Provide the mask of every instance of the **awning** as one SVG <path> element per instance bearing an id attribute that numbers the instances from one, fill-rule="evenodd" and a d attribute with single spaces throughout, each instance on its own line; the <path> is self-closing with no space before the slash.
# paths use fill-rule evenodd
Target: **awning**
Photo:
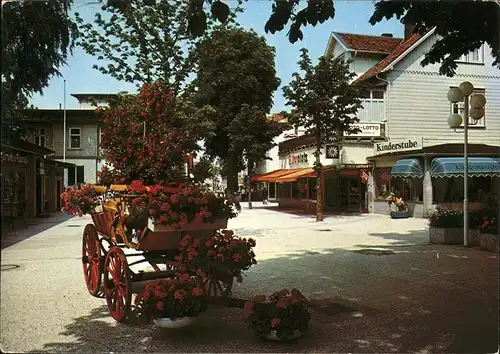
<path id="1" fill-rule="evenodd" d="M 419 178 L 423 177 L 423 169 L 420 160 L 415 158 L 405 159 L 398 160 L 391 170 L 391 177 L 408 178 Z"/>
<path id="2" fill-rule="evenodd" d="M 285 175 L 277 179 L 276 182 L 280 183 L 289 182 L 294 182 L 299 178 L 303 178 L 314 173 L 314 169 L 312 168 L 304 168 L 302 169 L 296 170 L 296 171 L 290 174 Z"/>
<path id="3" fill-rule="evenodd" d="M 264 182 L 275 182 L 277 178 L 282 177 L 282 176 L 296 172 L 296 171 L 300 169 L 280 169 L 261 175 L 254 176 L 251 178 L 253 181 Z"/>
<path id="4" fill-rule="evenodd" d="M 450 157 L 448 158 L 433 158 L 431 166 L 431 177 L 458 177 L 463 176 L 464 170 L 464 157 Z M 468 176 L 500 176 L 500 158 L 482 157 L 469 157 L 468 162 Z"/>

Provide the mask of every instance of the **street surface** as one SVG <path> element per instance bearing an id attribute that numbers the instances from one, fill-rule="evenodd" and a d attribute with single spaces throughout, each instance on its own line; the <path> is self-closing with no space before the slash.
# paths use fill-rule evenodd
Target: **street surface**
<path id="1" fill-rule="evenodd" d="M 244 310 L 212 306 L 192 327 L 179 330 L 171 330 L 148 326 L 118 324 L 108 315 L 105 300 L 89 296 L 84 282 L 81 263 L 81 239 L 84 226 L 91 221 L 90 216 L 68 219 L 19 242 L 2 249 L 1 270 L 1 343 L 3 351 L 20 352 L 369 352 L 497 352 L 498 345 L 498 258 L 495 254 L 457 246 L 429 245 L 426 221 L 422 219 L 393 220 L 383 215 L 340 215 L 327 217 L 323 223 L 316 223 L 313 216 L 297 215 L 275 211 L 258 203 L 253 210 L 248 210 L 245 203 L 240 217 L 229 221 L 229 226 L 237 235 L 255 238 L 258 264 L 248 271 L 244 281 L 233 289 L 234 296 L 242 298 L 286 288 L 297 287 L 311 300 L 311 332 L 293 344 L 271 343 L 256 339 L 247 328 Z"/>

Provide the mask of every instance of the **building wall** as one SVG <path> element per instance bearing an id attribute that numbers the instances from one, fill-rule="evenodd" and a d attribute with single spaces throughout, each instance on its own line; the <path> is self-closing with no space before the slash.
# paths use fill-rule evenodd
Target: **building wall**
<path id="1" fill-rule="evenodd" d="M 432 35 L 390 71 L 387 78 L 390 83 L 386 97 L 387 118 L 389 116 L 388 135 L 392 139 L 406 139 L 412 137 L 423 137 L 423 146 L 429 146 L 448 143 L 458 143 L 463 142 L 463 134 L 458 134 L 448 127 L 447 121 L 450 111 L 450 104 L 447 98 L 447 92 L 451 86 L 457 86 L 464 81 L 470 81 L 477 88 L 485 89 L 486 101 L 485 128 L 471 127 L 469 134 L 469 142 L 496 145 L 500 145 L 500 71 L 492 66 L 492 59 L 489 48 L 484 48 L 484 64 L 473 64 L 469 63 L 459 64 L 456 75 L 452 78 L 438 75 L 439 64 L 434 64 L 423 67 L 420 64 L 425 54 L 435 42 L 436 36 Z"/>
<path id="2" fill-rule="evenodd" d="M 97 159 L 84 159 L 66 158 L 66 162 L 75 164 L 77 166 L 84 166 L 84 182 L 94 184 L 97 182 L 96 177 L 98 163 Z M 66 187 L 68 183 L 68 179 L 67 170 L 65 170 L 64 179 L 64 183 Z M 60 158 L 59 161 L 63 161 Z"/>
<path id="3" fill-rule="evenodd" d="M 66 153 L 66 158 L 91 157 L 95 157 L 98 155 L 99 139 L 99 128 L 97 124 L 74 124 L 70 123 L 65 127 L 67 128 L 66 145 L 67 146 Z M 63 155 L 63 144 L 64 138 L 63 133 L 63 124 L 54 124 L 52 130 L 52 149 L 55 151 L 55 155 L 59 157 Z M 70 135 L 69 137 L 70 128 L 81 128 L 81 144 L 79 149 L 73 149 L 69 148 L 70 144 Z"/>

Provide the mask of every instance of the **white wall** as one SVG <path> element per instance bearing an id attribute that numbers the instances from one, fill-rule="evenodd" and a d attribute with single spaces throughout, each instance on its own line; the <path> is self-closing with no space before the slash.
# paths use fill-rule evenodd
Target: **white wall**
<path id="1" fill-rule="evenodd" d="M 469 81 L 477 88 L 486 89 L 485 128 L 470 127 L 469 142 L 493 145 L 500 145 L 500 70 L 491 66 L 493 59 L 488 48 L 484 48 L 484 64 L 459 64 L 456 75 L 452 78 L 438 75 L 439 64 L 434 64 L 422 67 L 420 63 L 426 52 L 430 49 L 437 39 L 437 35 L 432 35 L 404 59 L 388 74 L 387 78 L 391 83 L 386 94 L 386 115 L 389 119 L 387 134 L 393 139 L 403 139 L 415 136 L 424 136 L 424 146 L 463 142 L 463 134 L 457 134 L 447 125 L 447 119 L 450 113 L 450 104 L 447 99 L 447 92 L 451 86 L 457 86 L 464 81 Z"/>
<path id="2" fill-rule="evenodd" d="M 66 158 L 66 162 L 74 164 L 77 166 L 84 166 L 84 182 L 87 183 L 95 184 L 96 182 L 97 165 L 98 163 L 96 159 L 76 159 Z M 66 187 L 68 183 L 68 178 L 67 171 L 65 168 L 64 181 Z M 63 161 L 60 158 L 59 161 Z"/>

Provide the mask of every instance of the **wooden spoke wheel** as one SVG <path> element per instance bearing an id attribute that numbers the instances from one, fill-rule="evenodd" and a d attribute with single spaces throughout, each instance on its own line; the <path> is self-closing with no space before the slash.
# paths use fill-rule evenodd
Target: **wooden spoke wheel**
<path id="1" fill-rule="evenodd" d="M 105 259 L 104 266 L 104 273 L 105 295 L 109 312 L 112 317 L 118 322 L 122 322 L 126 319 L 131 307 L 132 288 L 131 280 L 131 276 L 127 260 L 122 249 L 116 246 L 112 246 L 109 250 Z"/>
<path id="2" fill-rule="evenodd" d="M 231 295 L 234 278 L 223 280 L 218 279 L 211 277 L 205 282 L 205 291 L 208 296 L 213 296 L 228 297 Z"/>
<path id="3" fill-rule="evenodd" d="M 102 266 L 103 258 L 97 230 L 93 224 L 87 224 L 84 230 L 82 244 L 82 259 L 84 276 L 88 291 L 93 296 L 97 297 L 101 289 Z"/>

